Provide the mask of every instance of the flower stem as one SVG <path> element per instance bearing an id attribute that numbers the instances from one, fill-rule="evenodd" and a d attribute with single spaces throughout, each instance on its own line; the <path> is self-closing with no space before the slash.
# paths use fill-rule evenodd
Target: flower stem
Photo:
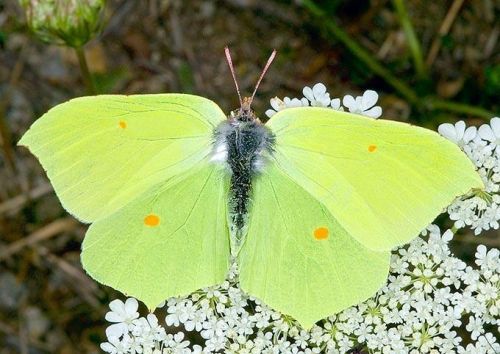
<path id="1" fill-rule="evenodd" d="M 418 97 L 414 91 L 405 83 L 397 78 L 371 55 L 368 51 L 363 48 L 343 30 L 335 24 L 334 20 L 329 18 L 322 9 L 317 6 L 312 0 L 303 0 L 302 5 L 314 15 L 322 19 L 322 22 L 329 33 L 343 44 L 360 60 L 375 73 L 383 78 L 388 83 L 392 86 L 407 100 L 412 104 L 416 104 L 418 101 Z"/>
<path id="2" fill-rule="evenodd" d="M 361 46 L 343 30 L 335 24 L 334 20 L 328 17 L 324 11 L 311 0 L 302 0 L 302 6 L 308 10 L 312 15 L 316 16 L 325 27 L 327 33 L 338 40 L 343 44 L 362 62 L 374 73 L 381 77 L 412 105 L 417 106 L 421 106 L 423 100 L 424 106 L 430 109 L 436 109 L 475 116 L 482 118 L 486 120 L 494 116 L 494 114 L 482 108 L 462 103 L 458 103 L 433 97 L 429 97 L 421 99 L 411 87 L 391 73 L 391 71 L 387 69 L 368 51 Z"/>
<path id="3" fill-rule="evenodd" d="M 75 47 L 76 55 L 77 55 L 80 67 L 82 78 L 86 87 L 87 92 L 91 95 L 95 95 L 96 91 L 92 77 L 90 72 L 88 66 L 83 47 L 81 46 L 77 46 L 79 47 Z"/>
<path id="4" fill-rule="evenodd" d="M 432 110 L 442 110 L 475 116 L 483 118 L 486 120 L 488 120 L 496 115 L 494 113 L 483 108 L 461 103 L 445 100 L 433 97 L 428 97 L 423 100 L 425 105 Z"/>
<path id="5" fill-rule="evenodd" d="M 420 44 L 418 39 L 416 35 L 409 15 L 405 4 L 404 0 L 392 0 L 393 5 L 395 8 L 403 29 L 408 43 L 409 48 L 411 52 L 416 71 L 419 78 L 425 78 L 427 74 L 426 66 L 425 66 L 422 52 Z"/>

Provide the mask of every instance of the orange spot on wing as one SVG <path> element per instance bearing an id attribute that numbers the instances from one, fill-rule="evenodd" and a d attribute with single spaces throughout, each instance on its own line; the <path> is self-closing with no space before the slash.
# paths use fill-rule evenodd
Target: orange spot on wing
<path id="1" fill-rule="evenodd" d="M 144 223 L 145 225 L 153 227 L 159 225 L 160 221 L 160 219 L 157 215 L 153 214 L 148 214 L 144 219 Z"/>
<path id="2" fill-rule="evenodd" d="M 329 235 L 329 231 L 328 228 L 324 227 L 319 227 L 314 230 L 314 238 L 318 240 L 323 240 L 327 239 Z"/>
<path id="3" fill-rule="evenodd" d="M 120 128 L 125 129 L 127 127 L 127 123 L 124 121 L 119 121 L 119 123 L 118 123 Z"/>
<path id="4" fill-rule="evenodd" d="M 368 147 L 368 151 L 370 152 L 374 152 L 377 148 L 377 146 L 375 145 L 371 145 Z"/>

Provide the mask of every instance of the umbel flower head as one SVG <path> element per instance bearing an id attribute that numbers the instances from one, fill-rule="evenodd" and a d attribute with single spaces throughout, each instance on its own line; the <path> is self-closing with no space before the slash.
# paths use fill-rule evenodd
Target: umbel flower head
<path id="1" fill-rule="evenodd" d="M 41 40 L 48 43 L 58 44 L 73 47 L 80 47 L 89 41 L 100 32 L 102 20 L 102 11 L 105 5 L 105 0 L 18 0 L 25 11 L 28 25 L 35 35 Z"/>

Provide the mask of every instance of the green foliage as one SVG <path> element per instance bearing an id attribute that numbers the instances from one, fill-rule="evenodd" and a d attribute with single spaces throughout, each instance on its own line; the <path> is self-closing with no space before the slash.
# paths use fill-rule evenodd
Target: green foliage
<path id="1" fill-rule="evenodd" d="M 500 64 L 496 64 L 498 65 L 489 66 L 484 69 L 485 79 L 485 90 L 487 94 L 493 94 L 491 95 L 498 94 L 499 91 L 500 93 Z"/>

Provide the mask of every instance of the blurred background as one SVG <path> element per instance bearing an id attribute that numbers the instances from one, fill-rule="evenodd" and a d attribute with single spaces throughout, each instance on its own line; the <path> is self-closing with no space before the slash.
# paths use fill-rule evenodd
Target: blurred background
<path id="1" fill-rule="evenodd" d="M 104 334 L 107 303 L 121 295 L 97 284 L 86 275 L 79 262 L 79 251 L 86 227 L 72 219 L 61 207 L 36 159 L 15 144 L 36 118 L 55 105 L 76 96 L 98 93 L 120 93 L 124 94 L 178 92 L 193 93 L 213 99 L 227 112 L 238 107 L 238 99 L 223 53 L 223 47 L 230 46 L 242 94 L 250 94 L 268 56 L 275 47 L 279 53 L 260 87 L 254 103 L 255 112 L 263 118 L 271 97 L 301 97 L 302 87 L 324 82 L 333 98 L 349 94 L 358 95 L 367 89 L 377 90 L 385 118 L 411 122 L 434 129 L 441 123 L 465 120 L 467 124 L 479 125 L 498 115 L 500 91 L 500 2 L 496 0 L 420 0 L 294 1 L 234 0 L 216 1 L 194 0 L 110 0 L 66 0 L 0 0 L 0 353 L 98 353 Z M 500 246 L 495 230 L 477 237 L 464 232 L 453 240 L 453 250 L 464 260 L 470 260 L 478 242 L 494 248 Z"/>

